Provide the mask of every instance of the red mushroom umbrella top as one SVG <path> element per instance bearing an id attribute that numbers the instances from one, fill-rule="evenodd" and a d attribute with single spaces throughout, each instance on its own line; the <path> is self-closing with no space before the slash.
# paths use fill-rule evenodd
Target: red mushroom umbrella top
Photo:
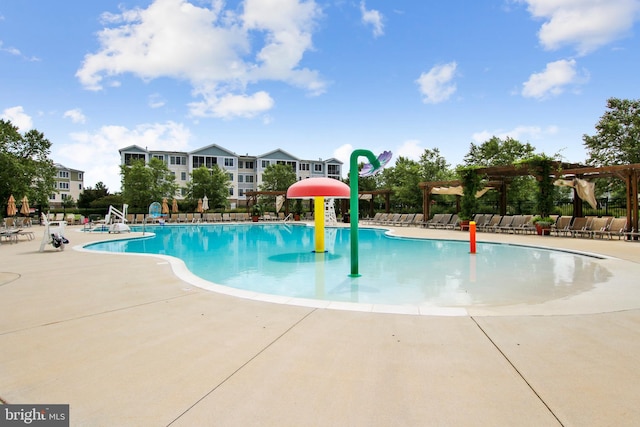
<path id="1" fill-rule="evenodd" d="M 338 180 L 331 178 L 320 177 L 318 178 L 310 178 L 299 181 L 289 187 L 287 191 L 287 198 L 304 198 L 317 197 L 340 198 L 350 198 L 350 189 L 348 185 Z"/>

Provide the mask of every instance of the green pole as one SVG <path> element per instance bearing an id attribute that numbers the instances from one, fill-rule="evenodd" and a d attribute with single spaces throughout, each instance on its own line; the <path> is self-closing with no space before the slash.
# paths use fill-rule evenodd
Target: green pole
<path id="1" fill-rule="evenodd" d="M 352 152 L 350 159 L 350 219 L 350 234 L 351 256 L 351 272 L 350 277 L 359 277 L 358 266 L 358 216 L 359 211 L 358 188 L 358 177 L 359 173 L 357 161 L 359 156 L 366 156 L 373 167 L 380 168 L 380 163 L 374 154 L 368 150 L 359 149 Z"/>

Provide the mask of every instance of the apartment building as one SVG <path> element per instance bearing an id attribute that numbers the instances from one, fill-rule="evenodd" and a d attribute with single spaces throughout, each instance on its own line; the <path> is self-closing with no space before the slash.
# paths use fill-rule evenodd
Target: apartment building
<path id="1" fill-rule="evenodd" d="M 247 154 L 241 155 L 216 144 L 212 144 L 189 152 L 173 152 L 150 150 L 134 145 L 119 150 L 122 165 L 127 165 L 136 160 L 143 160 L 148 163 L 152 158 L 158 158 L 166 163 L 169 170 L 173 173 L 180 188 L 177 198 L 183 198 L 186 194 L 186 186 L 189 181 L 191 172 L 202 166 L 212 168 L 215 164 L 227 172 L 230 181 L 229 200 L 231 207 L 242 206 L 246 205 L 246 192 L 258 190 L 262 183 L 263 173 L 268 166 L 274 164 L 289 165 L 295 172 L 298 180 L 314 177 L 327 177 L 340 179 L 342 172 L 342 162 L 334 158 L 313 160 L 303 160 L 283 150 L 278 149 L 256 156 Z"/>
<path id="2" fill-rule="evenodd" d="M 56 191 L 49 196 L 49 203 L 52 208 L 57 208 L 62 207 L 63 202 L 67 199 L 72 198 L 76 203 L 84 188 L 84 183 L 83 179 L 84 175 L 84 171 L 82 171 L 66 167 L 58 163 L 53 163 L 56 169 L 55 186 Z"/>

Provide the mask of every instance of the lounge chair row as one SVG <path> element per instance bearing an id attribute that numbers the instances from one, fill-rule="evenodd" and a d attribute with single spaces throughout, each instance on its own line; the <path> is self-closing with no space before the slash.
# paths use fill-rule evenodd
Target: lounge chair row
<path id="1" fill-rule="evenodd" d="M 415 214 L 381 213 L 376 213 L 374 217 L 369 219 L 364 219 L 360 222 L 363 224 L 378 225 L 407 226 L 419 226 L 423 224 L 423 214 Z"/>

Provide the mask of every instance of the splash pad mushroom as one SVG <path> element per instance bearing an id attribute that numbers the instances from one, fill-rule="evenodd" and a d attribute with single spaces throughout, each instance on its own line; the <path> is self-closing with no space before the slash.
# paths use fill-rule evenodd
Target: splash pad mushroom
<path id="1" fill-rule="evenodd" d="M 318 177 L 320 178 L 310 178 L 299 181 L 289 187 L 287 191 L 287 198 L 314 198 L 315 237 L 315 253 L 325 252 L 324 237 L 324 222 L 325 218 L 324 203 L 325 198 L 350 198 L 350 188 L 342 182 L 332 178 Z"/>

